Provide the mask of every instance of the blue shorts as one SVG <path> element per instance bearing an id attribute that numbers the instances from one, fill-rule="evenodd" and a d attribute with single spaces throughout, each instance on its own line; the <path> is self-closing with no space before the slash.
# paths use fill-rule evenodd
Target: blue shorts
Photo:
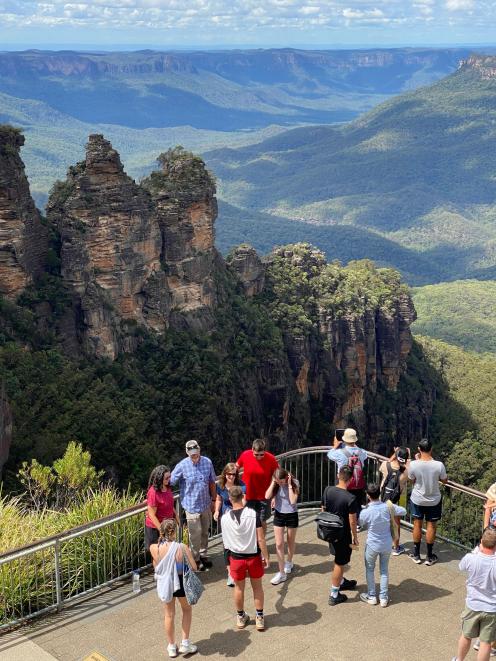
<path id="1" fill-rule="evenodd" d="M 442 513 L 442 499 L 438 504 L 431 506 L 426 506 L 418 505 L 410 501 L 410 510 L 411 516 L 415 519 L 423 520 L 424 519 L 429 522 L 436 522 L 441 519 Z"/>

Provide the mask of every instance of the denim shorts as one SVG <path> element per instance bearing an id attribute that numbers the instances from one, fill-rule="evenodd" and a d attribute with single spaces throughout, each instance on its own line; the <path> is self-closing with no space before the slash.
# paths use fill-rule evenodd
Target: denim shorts
<path id="1" fill-rule="evenodd" d="M 424 519 L 429 522 L 436 522 L 441 519 L 442 513 L 442 501 L 435 505 L 429 506 L 417 505 L 410 500 L 410 512 L 413 518 L 422 520 Z"/>

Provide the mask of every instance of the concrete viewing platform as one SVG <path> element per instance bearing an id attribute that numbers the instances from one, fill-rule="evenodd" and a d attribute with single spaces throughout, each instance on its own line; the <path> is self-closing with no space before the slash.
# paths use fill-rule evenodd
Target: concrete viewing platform
<path id="1" fill-rule="evenodd" d="M 455 653 L 465 595 L 465 579 L 456 566 L 463 552 L 450 545 L 440 543 L 435 548 L 440 560 L 436 566 L 415 565 L 406 555 L 390 558 L 390 605 L 386 608 L 364 604 L 359 599 L 359 593 L 365 591 L 365 575 L 363 558 L 364 532 L 360 536 L 361 549 L 354 553 L 346 577 L 358 579 L 358 590 L 347 592 L 349 601 L 333 608 L 327 603 L 332 563 L 325 543 L 317 539 L 314 512 L 301 511 L 294 572 L 284 584 L 273 587 L 269 582 L 277 569 L 271 526 L 269 522 L 269 546 L 271 554 L 271 567 L 264 580 L 266 632 L 256 632 L 254 625 L 254 607 L 249 583 L 246 590 L 246 611 L 253 617 L 245 630 L 236 630 L 232 590 L 225 585 L 226 572 L 223 563 L 221 541 L 214 542 L 210 549 L 215 568 L 200 575 L 206 589 L 198 605 L 194 606 L 191 639 L 198 647 L 196 658 L 220 659 L 233 658 L 261 660 L 265 659 L 349 661 L 363 659 L 370 661 L 439 661 L 451 659 Z M 133 595 L 130 580 L 112 589 L 107 589 L 52 616 L 43 617 L 28 625 L 0 637 L 0 661 L 142 661 L 168 659 L 163 621 L 163 606 L 157 598 L 152 573 L 142 577 L 142 594 Z M 180 607 L 176 606 L 176 631 L 180 639 Z M 402 531 L 403 541 L 411 549 L 411 538 L 408 531 Z M 467 658 L 475 659 L 474 651 Z"/>

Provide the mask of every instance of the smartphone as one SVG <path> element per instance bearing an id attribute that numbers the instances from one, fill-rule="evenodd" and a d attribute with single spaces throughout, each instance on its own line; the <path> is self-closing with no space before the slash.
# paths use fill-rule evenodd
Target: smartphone
<path id="1" fill-rule="evenodd" d="M 335 433 L 334 431 L 335 437 L 340 442 L 344 441 L 343 440 L 343 436 L 345 429 L 335 429 Z"/>

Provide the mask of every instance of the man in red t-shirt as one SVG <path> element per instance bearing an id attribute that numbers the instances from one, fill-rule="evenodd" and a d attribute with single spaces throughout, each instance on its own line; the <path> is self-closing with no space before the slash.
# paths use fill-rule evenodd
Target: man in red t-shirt
<path id="1" fill-rule="evenodd" d="M 252 445 L 252 449 L 244 451 L 239 457 L 236 463 L 239 468 L 243 468 L 243 480 L 246 485 L 246 506 L 250 507 L 260 514 L 260 519 L 262 523 L 262 527 L 265 535 L 267 525 L 267 521 L 270 517 L 271 513 L 270 500 L 265 499 L 265 494 L 271 483 L 274 471 L 279 467 L 277 460 L 274 455 L 266 451 L 266 442 L 262 439 L 255 439 Z"/>

